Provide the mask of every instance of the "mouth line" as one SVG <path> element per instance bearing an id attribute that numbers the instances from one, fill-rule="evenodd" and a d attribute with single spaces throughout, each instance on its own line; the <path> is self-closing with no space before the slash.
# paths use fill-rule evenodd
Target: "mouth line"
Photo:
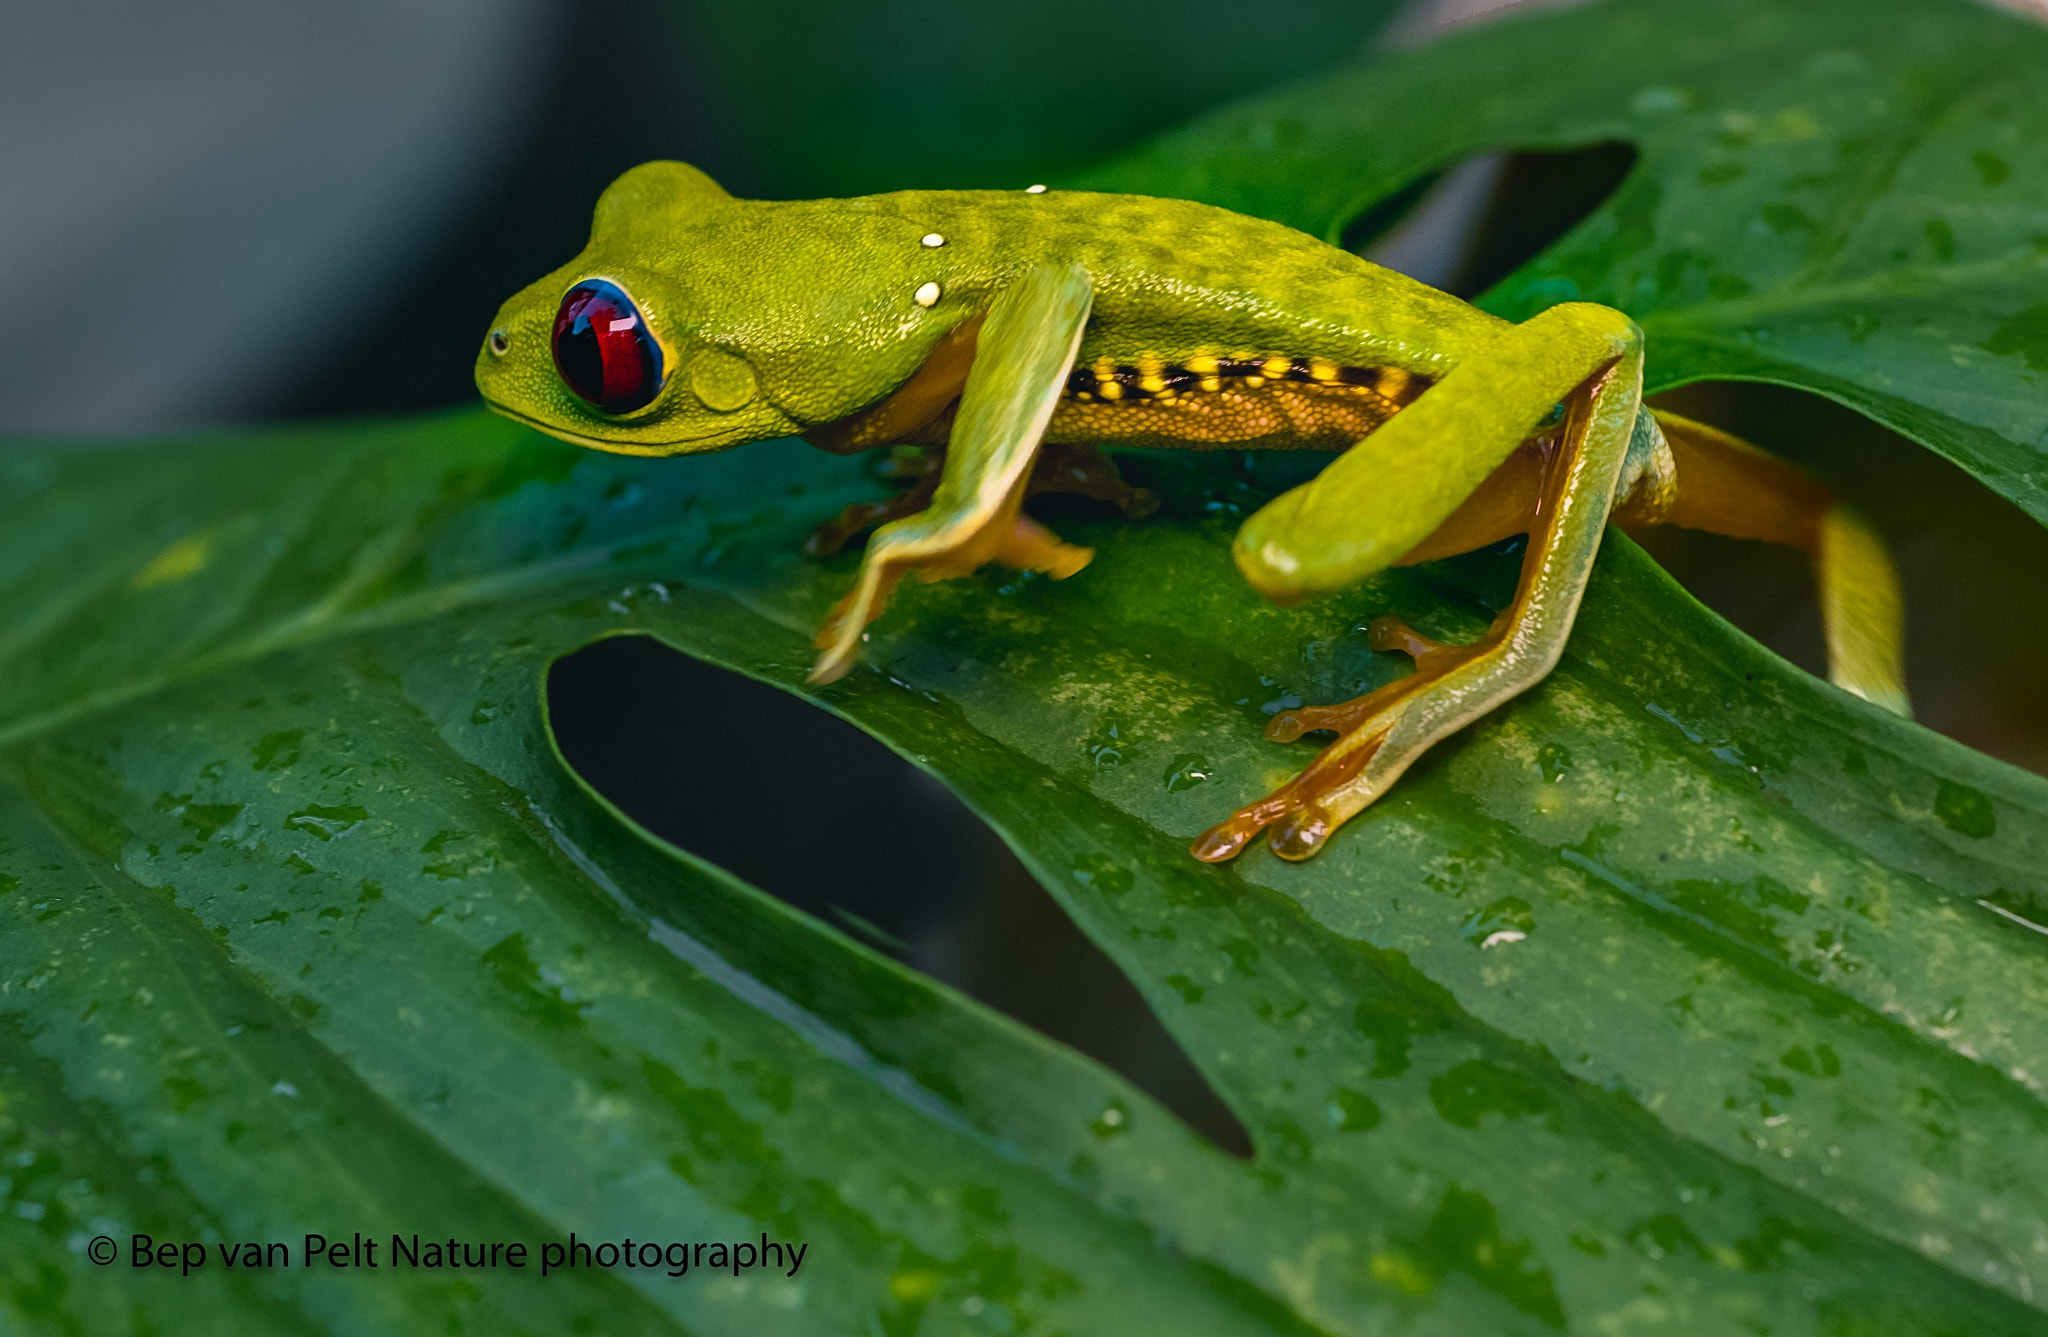
<path id="1" fill-rule="evenodd" d="M 660 456 L 676 453 L 674 447 L 687 446 L 712 439 L 715 434 L 693 437 L 678 437 L 650 443 L 614 441 L 581 434 L 555 424 L 545 422 L 483 395 L 484 405 L 493 412 L 569 443 L 610 453 L 647 456 Z"/>

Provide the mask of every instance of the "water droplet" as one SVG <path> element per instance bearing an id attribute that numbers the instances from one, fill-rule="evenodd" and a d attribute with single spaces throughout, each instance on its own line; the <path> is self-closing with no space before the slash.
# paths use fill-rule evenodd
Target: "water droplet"
<path id="1" fill-rule="evenodd" d="M 286 817 L 284 828 L 307 832 L 324 841 L 329 840 L 367 819 L 369 815 L 365 809 L 354 805 L 311 805 Z"/>
<path id="2" fill-rule="evenodd" d="M 1330 1125 L 1339 1131 L 1346 1132 L 1366 1131 L 1381 1123 L 1382 1114 L 1376 1103 L 1364 1093 L 1345 1087 L 1339 1087 L 1334 1090 L 1332 1097 L 1325 1110 Z"/>
<path id="3" fill-rule="evenodd" d="M 1091 735 L 1084 745 L 1098 770 L 1120 766 L 1123 760 L 1126 744 L 1121 735 L 1120 726 L 1115 722 L 1110 722 L 1106 727 Z"/>
<path id="4" fill-rule="evenodd" d="M 266 735 L 252 745 L 253 769 L 260 771 L 282 770 L 296 763 L 300 755 L 300 746 L 307 732 L 301 728 Z"/>
<path id="5" fill-rule="evenodd" d="M 1952 831 L 1971 839 L 1983 839 L 1995 834 L 1997 823 L 1996 812 L 1989 797 L 1976 790 L 1944 778 L 1940 780 L 1935 802 L 1935 815 Z"/>
<path id="6" fill-rule="evenodd" d="M 1660 85 L 1640 89 L 1631 100 L 1631 106 L 1636 115 L 1647 118 L 1668 116 L 1688 110 L 1693 104 L 1693 96 L 1689 91 L 1675 87 Z"/>
<path id="7" fill-rule="evenodd" d="M 1461 936 L 1483 949 L 1524 940 L 1536 927 L 1530 905 L 1524 898 L 1510 896 L 1495 901 L 1472 914 L 1461 927 Z"/>
<path id="8" fill-rule="evenodd" d="M 1104 854 L 1087 854 L 1076 858 L 1073 865 L 1073 874 L 1077 882 L 1108 894 L 1121 894 L 1130 890 L 1134 883 L 1133 874 Z"/>
<path id="9" fill-rule="evenodd" d="M 1477 1058 L 1459 1064 L 1431 1080 L 1429 1092 L 1433 1106 L 1444 1120 L 1458 1127 L 1477 1129 L 1484 1114 L 1496 1113 L 1510 1119 L 1543 1113 L 1551 1107 L 1550 1095 L 1533 1080 L 1516 1071 Z"/>
<path id="10" fill-rule="evenodd" d="M 1213 777 L 1213 768 L 1206 758 L 1194 753 L 1184 753 L 1176 756 L 1164 775 L 1164 783 L 1168 793 L 1178 793 L 1201 785 Z"/>
<path id="11" fill-rule="evenodd" d="M 237 818 L 243 810 L 244 804 L 202 804 L 186 803 L 181 806 L 178 813 L 181 823 L 196 834 L 201 841 L 207 841 Z"/>

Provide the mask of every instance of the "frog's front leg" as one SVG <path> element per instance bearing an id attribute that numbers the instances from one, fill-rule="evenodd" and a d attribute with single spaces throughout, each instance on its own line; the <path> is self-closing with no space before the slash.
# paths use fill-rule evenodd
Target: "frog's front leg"
<path id="1" fill-rule="evenodd" d="M 811 682 L 835 681 L 850 669 L 864 630 L 882 611 L 891 590 L 905 573 L 914 571 L 927 581 L 966 574 L 991 561 L 1065 578 L 1086 565 L 1093 551 L 1066 545 L 1020 511 L 1042 436 L 1063 392 L 1092 304 L 1092 282 L 1084 269 L 1040 265 L 1016 279 L 996 297 L 982 325 L 949 439 L 943 473 L 926 511 L 883 524 L 870 539 L 856 585 L 821 627 L 816 642 L 822 652 L 810 676 Z"/>
<path id="2" fill-rule="evenodd" d="M 1316 853 L 1336 829 L 1386 791 L 1427 748 L 1543 679 L 1562 653 L 1612 506 L 1641 400 L 1641 334 L 1624 314 L 1602 307 L 1569 303 L 1504 332 L 1496 344 L 1465 360 L 1423 397 L 1339 459 L 1317 479 L 1278 498 L 1244 525 L 1234 549 L 1238 564 L 1255 588 L 1283 602 L 1342 587 L 1393 563 L 1418 546 L 1529 434 L 1561 400 L 1568 414 L 1548 459 L 1515 598 L 1480 641 L 1470 646 L 1440 646 L 1387 619 L 1373 626 L 1373 641 L 1379 649 L 1406 649 L 1417 658 L 1417 672 L 1344 706 L 1297 712 L 1275 723 L 1278 737 L 1311 729 L 1338 729 L 1339 735 L 1295 780 L 1202 834 L 1191 851 L 1206 862 L 1230 859 L 1264 828 L 1280 857 L 1300 860 Z"/>

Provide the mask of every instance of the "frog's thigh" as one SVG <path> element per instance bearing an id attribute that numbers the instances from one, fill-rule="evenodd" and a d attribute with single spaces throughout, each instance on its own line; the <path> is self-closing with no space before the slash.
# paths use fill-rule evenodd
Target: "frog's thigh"
<path id="1" fill-rule="evenodd" d="M 881 526 L 869 541 L 858 582 L 821 628 L 816 642 L 822 652 L 810 675 L 812 682 L 833 682 L 850 668 L 866 626 L 881 614 L 892 587 L 912 569 L 929 581 L 968 573 L 989 562 L 1047 572 L 1058 578 L 1077 572 L 1093 556 L 1090 550 L 1065 545 L 1020 511 L 1043 432 L 1064 388 L 1092 303 L 1092 284 L 1085 270 L 1041 265 L 1016 279 L 995 299 L 982 326 L 949 441 L 944 469 L 928 510 Z"/>
<path id="2" fill-rule="evenodd" d="M 1471 479 L 1461 496 L 1434 501 L 1435 511 L 1389 517 L 1376 500 L 1370 474 L 1330 472 L 1273 503 L 1283 517 L 1309 517 L 1317 528 L 1295 540 L 1256 515 L 1240 539 L 1240 564 L 1263 590 L 1287 594 L 1332 587 L 1339 577 L 1385 567 L 1427 537 L 1561 399 L 1568 405 L 1560 442 L 1543 479 L 1515 598 L 1484 639 L 1470 647 L 1444 647 L 1417 640 L 1417 672 L 1341 709 L 1345 716 L 1306 724 L 1345 729 L 1296 780 L 1203 834 L 1192 851 L 1206 861 L 1228 859 L 1269 825 L 1276 854 L 1298 860 L 1317 852 L 1331 832 L 1382 794 L 1426 748 L 1541 680 L 1562 652 L 1608 518 L 1640 403 L 1641 335 L 1624 314 L 1597 306 L 1574 304 L 1555 308 L 1503 334 L 1497 345 L 1466 362 L 1357 449 L 1396 429 L 1448 390 L 1454 397 L 1408 427 L 1487 433 L 1455 448 L 1453 467 Z M 1394 540 L 1362 558 L 1363 541 L 1346 542 L 1330 533 L 1330 518 L 1345 503 L 1394 532 Z M 1382 457 L 1429 458 L 1428 441 L 1379 442 Z M 1403 645 L 1405 628 L 1376 627 L 1376 641 Z M 1328 494 L 1302 496 L 1333 475 L 1335 485 Z M 1276 733 L 1301 722 L 1275 719 Z"/>

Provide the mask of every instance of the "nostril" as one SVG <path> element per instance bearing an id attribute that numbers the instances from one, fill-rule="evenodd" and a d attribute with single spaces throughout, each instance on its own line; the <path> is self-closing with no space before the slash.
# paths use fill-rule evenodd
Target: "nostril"
<path id="1" fill-rule="evenodd" d="M 490 332 L 487 342 L 491 353 L 496 356 L 503 356 L 509 351 L 509 336 L 503 329 L 495 329 Z"/>

